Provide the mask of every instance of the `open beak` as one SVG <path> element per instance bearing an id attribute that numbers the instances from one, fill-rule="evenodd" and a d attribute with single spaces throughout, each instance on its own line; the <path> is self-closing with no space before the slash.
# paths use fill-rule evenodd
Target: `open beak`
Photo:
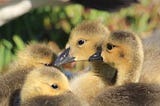
<path id="1" fill-rule="evenodd" d="M 103 57 L 101 55 L 102 49 L 103 48 L 99 47 L 97 48 L 97 52 L 93 54 L 93 55 L 89 57 L 89 61 L 91 62 L 96 61 L 103 61 Z"/>
<path id="2" fill-rule="evenodd" d="M 64 50 L 57 58 L 54 63 L 54 66 L 59 66 L 64 64 L 67 63 L 75 61 L 75 59 L 74 61 L 75 57 L 70 56 L 69 51 L 70 53 L 70 48 L 68 48 Z"/>

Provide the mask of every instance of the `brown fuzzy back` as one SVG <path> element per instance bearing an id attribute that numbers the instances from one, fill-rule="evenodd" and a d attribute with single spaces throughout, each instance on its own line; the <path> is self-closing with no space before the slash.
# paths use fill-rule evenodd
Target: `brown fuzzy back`
<path id="1" fill-rule="evenodd" d="M 116 87 L 109 89 L 107 89 L 100 93 L 93 101 L 92 106 L 159 106 L 160 104 L 160 86 L 158 85 L 151 84 L 135 83 L 131 83 L 126 85 Z"/>
<path id="2" fill-rule="evenodd" d="M 57 96 L 52 97 L 54 96 L 41 96 L 33 98 L 32 99 L 25 102 L 26 103 L 21 104 L 21 106 L 84 106 L 76 96 L 70 92 L 68 93 L 67 93 Z"/>

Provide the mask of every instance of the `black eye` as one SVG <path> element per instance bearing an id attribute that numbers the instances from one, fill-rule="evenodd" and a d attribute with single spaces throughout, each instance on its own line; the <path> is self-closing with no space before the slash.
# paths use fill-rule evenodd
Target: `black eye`
<path id="1" fill-rule="evenodd" d="M 52 84 L 51 86 L 53 89 L 57 89 L 58 87 L 58 85 L 57 84 Z"/>
<path id="2" fill-rule="evenodd" d="M 79 40 L 78 43 L 78 45 L 83 45 L 85 41 L 86 40 Z"/>
<path id="3" fill-rule="evenodd" d="M 44 64 L 46 66 L 51 66 L 51 64 L 46 64 L 48 63 Z"/>
<path id="4" fill-rule="evenodd" d="M 108 43 L 107 45 L 107 49 L 110 50 L 112 50 L 115 46 L 111 44 Z"/>

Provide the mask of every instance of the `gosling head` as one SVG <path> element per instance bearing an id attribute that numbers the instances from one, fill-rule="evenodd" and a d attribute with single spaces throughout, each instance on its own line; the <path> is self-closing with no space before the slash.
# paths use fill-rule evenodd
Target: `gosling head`
<path id="1" fill-rule="evenodd" d="M 27 47 L 23 50 L 18 53 L 18 59 L 17 63 L 23 66 L 29 66 L 38 67 L 44 65 L 50 65 L 52 62 L 56 57 L 56 56 L 53 51 L 52 48 L 50 48 L 47 44 L 43 43 L 34 43 L 27 45 Z"/>
<path id="2" fill-rule="evenodd" d="M 59 65 L 74 61 L 81 61 L 88 60 L 88 59 L 97 49 L 104 39 L 109 33 L 108 29 L 102 24 L 96 21 L 97 22 L 90 21 L 86 21 L 80 24 L 72 30 L 69 40 L 66 46 L 66 48 L 59 56 L 56 60 L 54 64 L 57 66 L 59 66 Z"/>
<path id="3" fill-rule="evenodd" d="M 95 55 L 95 54 L 90 57 L 90 60 L 95 60 L 93 61 L 100 59 L 98 58 L 103 58 L 103 61 L 108 64 L 117 69 L 118 71 L 118 78 L 122 79 L 118 81 L 120 81 L 121 84 L 123 79 L 124 83 L 126 81 L 124 80 L 130 79 L 132 83 L 133 82 L 137 82 L 139 80 L 141 68 L 142 68 L 143 60 L 143 49 L 142 44 L 140 38 L 132 33 L 123 31 L 117 31 L 115 32 L 114 32 L 107 37 L 106 38 L 103 44 L 102 51 L 101 55 Z"/>
<path id="4" fill-rule="evenodd" d="M 64 74 L 59 71 L 58 69 L 51 67 L 43 66 L 43 67 L 36 69 L 32 71 L 28 74 L 26 78 L 23 86 L 21 92 L 21 98 L 22 102 L 23 102 L 29 99 L 39 96 L 54 96 L 62 94 L 69 91 L 69 83 L 67 79 Z"/>

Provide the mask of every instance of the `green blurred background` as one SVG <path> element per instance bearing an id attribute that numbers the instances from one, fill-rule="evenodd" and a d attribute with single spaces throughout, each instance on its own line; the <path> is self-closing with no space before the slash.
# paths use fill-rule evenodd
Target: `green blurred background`
<path id="1" fill-rule="evenodd" d="M 80 5 L 70 5 L 63 7 L 52 7 L 46 6 L 48 7 L 43 7 L 33 10 L 26 14 L 0 27 L 0 70 L 8 66 L 6 65 L 16 58 L 15 53 L 19 50 L 23 49 L 27 43 L 31 42 L 46 41 L 54 41 L 61 47 L 59 48 L 64 48 L 65 45 L 68 39 L 71 29 L 79 23 L 83 21 L 84 20 L 94 20 L 98 19 L 102 20 L 107 27 L 112 31 L 122 29 L 134 31 L 140 35 L 144 36 L 150 33 L 155 29 L 159 27 L 160 23 L 160 4 L 155 3 L 150 1 L 151 0 L 142 0 L 140 4 L 137 4 L 121 10 L 117 12 L 111 13 L 104 11 L 100 11 L 92 9 L 87 9 L 83 7 Z"/>

